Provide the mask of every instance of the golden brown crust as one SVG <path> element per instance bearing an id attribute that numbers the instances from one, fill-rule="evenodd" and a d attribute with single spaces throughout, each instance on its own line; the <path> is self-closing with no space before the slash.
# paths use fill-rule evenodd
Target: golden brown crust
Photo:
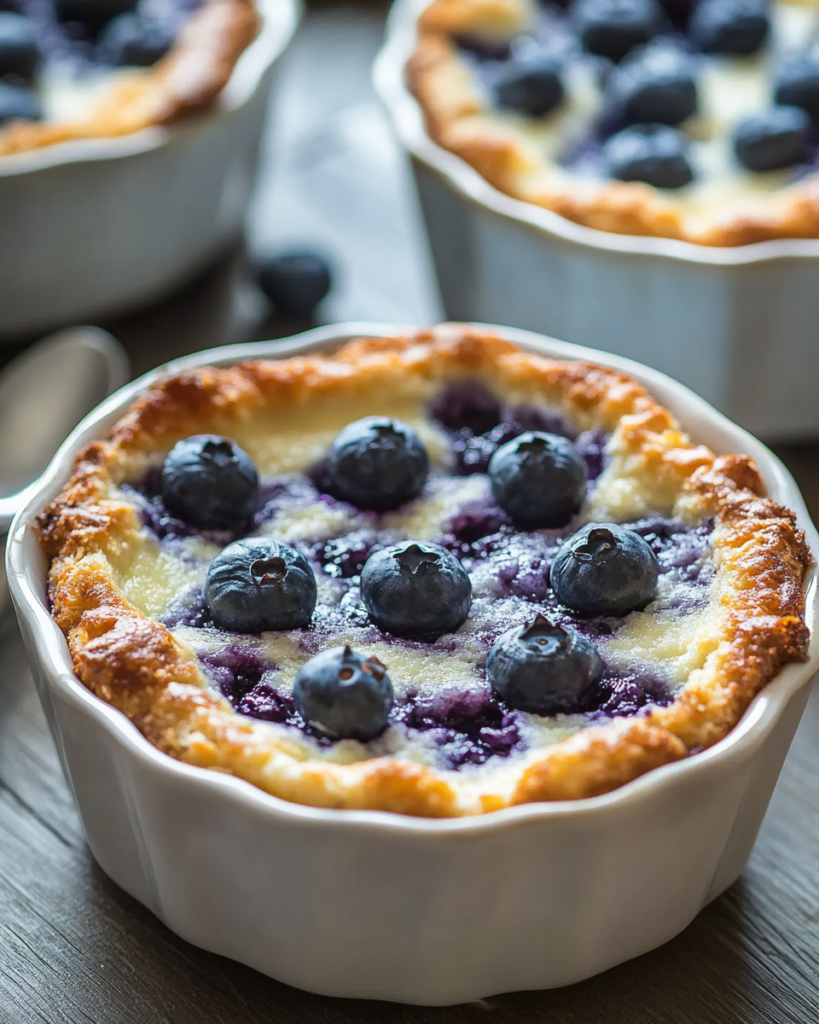
<path id="1" fill-rule="evenodd" d="M 604 728 L 590 728 L 565 741 L 547 758 L 542 758 L 524 771 L 514 791 L 511 803 L 517 804 L 551 800 L 583 799 L 609 792 L 657 767 L 683 759 L 688 754 L 685 745 L 668 730 L 649 726 L 646 722 L 624 719 Z"/>
<path id="2" fill-rule="evenodd" d="M 259 26 L 259 17 L 254 0 L 204 0 L 203 6 L 186 22 L 173 49 L 153 68 L 123 72 L 112 77 L 112 84 L 90 117 L 74 121 L 12 122 L 0 130 L 0 157 L 46 147 L 56 143 L 87 138 L 105 138 L 126 135 L 153 126 L 170 124 L 205 109 L 224 88 L 240 56 L 256 36 Z"/>
<path id="3" fill-rule="evenodd" d="M 493 187 L 513 197 L 551 211 L 569 220 L 597 230 L 630 235 L 664 237 L 712 247 L 732 247 L 782 238 L 819 238 L 819 181 L 816 176 L 767 196 L 750 199 L 743 205 L 732 204 L 725 212 L 690 212 L 670 197 L 645 184 L 610 181 L 554 181 L 546 185 L 538 171 L 538 157 L 515 130 L 483 117 L 485 105 L 452 41 L 453 35 L 475 33 L 492 36 L 492 24 L 506 38 L 525 28 L 530 6 L 519 0 L 435 0 L 419 17 L 417 42 L 406 68 L 407 84 L 421 106 L 430 138 L 474 167 Z M 502 17 L 499 8 L 506 9 L 506 22 Z"/>
<path id="4" fill-rule="evenodd" d="M 54 618 L 68 638 L 77 677 L 96 694 L 124 713 L 158 748 L 187 763 L 234 774 L 284 799 L 324 807 L 378 809 L 425 816 L 452 816 L 533 801 L 576 799 L 605 793 L 661 765 L 713 744 L 735 726 L 755 694 L 788 662 L 806 659 L 808 636 L 804 622 L 802 581 L 810 556 L 792 513 L 764 496 L 762 480 L 748 456 L 715 457 L 707 448 L 693 445 L 670 416 L 634 379 L 595 364 L 557 361 L 521 350 L 488 332 L 464 325 L 448 324 L 400 337 L 352 341 L 335 355 L 244 363 L 228 368 L 201 367 L 163 379 L 148 389 L 102 441 L 93 443 L 78 457 L 73 478 L 37 519 L 36 530 L 51 563 L 50 588 Z M 261 723 L 236 715 L 225 701 L 204 690 L 197 659 L 162 626 L 131 606 L 116 586 L 112 564 L 140 533 L 134 509 L 117 496 L 116 485 L 140 471 L 149 455 L 165 451 L 180 437 L 206 430 L 228 434 L 267 408 L 287 411 L 314 402 L 393 388 L 397 394 L 458 376 L 483 377 L 503 393 L 557 404 L 581 426 L 613 431 L 609 447 L 615 478 L 636 481 L 653 506 L 695 522 L 714 517 L 713 550 L 716 574 L 710 647 L 671 706 L 654 708 L 650 715 L 588 728 L 537 755 L 504 792 L 487 789 L 466 799 L 451 776 L 396 757 L 346 764 L 312 760 L 296 742 Z"/>

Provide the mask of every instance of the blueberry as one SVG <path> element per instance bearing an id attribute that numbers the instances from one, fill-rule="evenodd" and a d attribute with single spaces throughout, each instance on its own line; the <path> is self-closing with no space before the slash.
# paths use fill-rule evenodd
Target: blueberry
<path id="1" fill-rule="evenodd" d="M 318 305 L 330 291 L 332 283 L 330 268 L 325 258 L 315 253 L 307 252 L 295 252 L 259 258 L 257 266 L 257 280 L 260 288 L 282 316 L 297 318 L 311 318 Z"/>
<path id="2" fill-rule="evenodd" d="M 807 113 L 797 106 L 778 106 L 762 113 L 746 117 L 736 126 L 733 135 L 733 148 L 738 161 L 749 170 L 759 172 L 777 170 L 793 166 L 805 160 L 809 152 L 811 122 Z"/>
<path id="3" fill-rule="evenodd" d="M 396 508 L 419 494 L 427 478 L 429 465 L 426 449 L 413 428 L 399 420 L 382 417 L 367 417 L 347 425 L 336 437 L 326 458 L 326 470 L 331 494 L 360 508 L 383 512 Z"/>
<path id="4" fill-rule="evenodd" d="M 126 66 L 149 67 L 158 62 L 171 48 L 174 42 L 174 34 L 166 25 L 143 17 L 136 13 L 126 13 L 111 20 L 101 34 L 97 49 L 97 57 L 103 63 L 115 66 Z"/>
<path id="5" fill-rule="evenodd" d="M 41 120 L 43 115 L 42 108 L 36 96 L 28 88 L 5 82 L 0 82 L 0 125 L 13 120 L 34 121 Z"/>
<path id="6" fill-rule="evenodd" d="M 726 55 L 741 56 L 754 54 L 761 48 L 768 36 L 770 27 L 767 0 L 701 0 L 691 18 L 690 29 L 693 39 L 703 52 Z"/>
<path id="7" fill-rule="evenodd" d="M 611 177 L 623 181 L 636 181 L 643 182 L 658 188 L 681 188 L 693 181 L 693 173 L 688 159 L 686 142 L 683 136 L 673 128 L 662 125 L 640 125 L 630 127 L 616 133 L 604 144 L 603 151 L 604 162 Z"/>
<path id="8" fill-rule="evenodd" d="M 674 126 L 695 114 L 697 109 L 697 88 L 692 60 L 678 48 L 666 45 L 653 45 L 627 59 L 611 76 L 610 85 L 618 110 L 626 124 L 658 124 Z"/>
<path id="9" fill-rule="evenodd" d="M 541 117 L 550 113 L 562 103 L 564 96 L 564 89 L 561 77 L 561 62 L 554 56 L 544 53 L 531 53 L 514 59 L 504 66 L 494 84 L 494 95 L 499 106 L 519 111 L 534 117 Z"/>
<path id="10" fill-rule="evenodd" d="M 576 0 L 571 11 L 572 20 L 585 51 L 618 62 L 635 47 L 649 42 L 663 25 L 663 11 L 655 0 Z"/>
<path id="11" fill-rule="evenodd" d="M 40 51 L 32 23 L 24 16 L 8 12 L 0 12 L 0 79 L 6 76 L 14 76 L 29 82 L 34 76 L 40 60 Z"/>
<path id="12" fill-rule="evenodd" d="M 53 0 L 56 14 L 59 21 L 64 22 L 79 22 L 88 25 L 94 32 L 113 18 L 124 13 L 133 11 L 137 6 L 139 0 Z"/>
<path id="13" fill-rule="evenodd" d="M 582 709 L 583 699 L 590 686 L 602 677 L 603 667 L 596 649 L 591 641 L 575 630 L 554 625 L 539 613 L 531 624 L 512 628 L 501 636 L 490 651 L 487 662 L 487 675 L 495 693 L 511 707 L 534 714 L 547 715 L 576 712 Z"/>
<path id="14" fill-rule="evenodd" d="M 259 481 L 256 467 L 248 455 L 230 440 L 215 435 L 196 435 L 178 442 L 165 458 L 161 473 L 161 493 L 164 504 L 171 514 L 192 526 L 204 529 L 228 529 L 236 527 L 247 521 L 258 510 L 259 496 Z"/>
<path id="15" fill-rule="evenodd" d="M 498 448 L 489 461 L 488 472 L 493 494 L 499 505 L 520 524 L 530 529 L 563 526 L 581 507 L 586 491 L 586 468 L 571 442 L 561 436 L 540 432 L 526 432 Z"/>
<path id="16" fill-rule="evenodd" d="M 306 626 L 311 618 L 317 601 L 317 587 L 314 575 L 304 556 L 285 544 L 263 537 L 249 537 L 230 544 L 215 558 L 208 570 L 205 588 L 205 600 L 215 626 L 226 631 L 256 634 L 267 631 L 288 630 Z"/>
<path id="17" fill-rule="evenodd" d="M 623 615 L 644 607 L 655 597 L 659 572 L 658 562 L 650 546 L 638 533 L 613 524 L 590 524 L 569 539 L 558 552 L 551 567 L 550 580 L 557 597 L 565 605 L 584 615 Z"/>
<path id="18" fill-rule="evenodd" d="M 386 727 L 393 700 L 393 686 L 384 666 L 376 657 L 367 657 L 355 652 L 348 646 L 326 649 L 311 659 L 299 669 L 294 681 L 294 695 L 298 712 L 305 721 L 332 738 L 354 738 L 365 742 L 379 735 Z"/>
<path id="19" fill-rule="evenodd" d="M 819 123 L 819 55 L 811 54 L 792 58 L 782 63 L 774 74 L 774 99 L 777 104 L 800 107 L 811 116 L 813 121 Z"/>
<path id="20" fill-rule="evenodd" d="M 472 594 L 471 581 L 459 561 L 448 551 L 439 545 L 406 541 L 375 552 L 367 561 L 361 574 L 361 596 L 370 616 L 379 628 L 399 636 L 426 637 L 454 632 L 467 618 L 471 605 Z"/>

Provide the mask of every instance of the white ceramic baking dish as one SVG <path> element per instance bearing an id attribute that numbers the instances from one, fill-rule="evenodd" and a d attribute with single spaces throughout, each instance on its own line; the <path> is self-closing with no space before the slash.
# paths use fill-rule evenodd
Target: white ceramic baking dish
<path id="1" fill-rule="evenodd" d="M 813 384 L 819 372 L 816 324 L 819 319 L 819 240 L 784 240 L 731 248 L 712 248 L 666 239 L 630 237 L 584 228 L 553 213 L 500 193 L 466 162 L 434 143 L 426 132 L 420 107 L 405 85 L 405 66 L 415 44 L 417 17 L 430 0 L 396 0 L 389 19 L 386 41 L 375 65 L 374 82 L 401 142 L 411 156 L 444 304 L 449 318 L 510 324 L 560 337 L 581 345 L 604 345 L 608 351 L 644 362 L 681 381 L 749 430 L 771 439 L 819 435 L 819 409 Z"/>
<path id="2" fill-rule="evenodd" d="M 661 768 L 609 795 L 583 801 L 522 806 L 471 819 L 419 820 L 387 813 L 333 811 L 288 804 L 234 778 L 180 764 L 153 748 L 120 713 L 91 695 L 74 677 L 67 647 L 46 606 L 46 564 L 28 524 L 68 479 L 76 450 L 108 429 L 160 370 L 115 394 L 71 434 L 12 527 L 6 568 L 40 696 L 82 817 L 91 851 L 107 874 L 186 940 L 314 993 L 446 1005 L 511 991 L 575 983 L 668 941 L 740 875 L 748 858 L 819 663 L 819 645 L 814 638 L 810 663 L 789 666 L 762 692 L 729 738 L 687 761 Z M 640 378 L 697 439 L 722 452 L 748 452 L 756 458 L 771 494 L 795 510 L 815 552 L 819 541 L 794 481 L 771 452 L 686 389 L 657 373 L 624 360 L 516 330 L 497 330 L 523 347 L 566 358 L 593 358 Z M 171 368 L 332 349 L 351 336 L 393 334 L 399 328 L 354 324 L 319 329 L 291 340 L 219 349 L 172 363 Z M 817 610 L 816 573 L 806 583 L 807 621 L 816 636 Z"/>
<path id="3" fill-rule="evenodd" d="M 240 58 L 231 77 L 212 109 L 177 126 L 149 128 L 123 137 L 66 142 L 13 156 L 0 157 L 0 335 L 10 336 L 114 313 L 156 298 L 180 284 L 240 234 L 253 185 L 258 149 L 275 68 L 297 26 L 301 0 L 258 0 L 263 19 L 260 33 Z"/>

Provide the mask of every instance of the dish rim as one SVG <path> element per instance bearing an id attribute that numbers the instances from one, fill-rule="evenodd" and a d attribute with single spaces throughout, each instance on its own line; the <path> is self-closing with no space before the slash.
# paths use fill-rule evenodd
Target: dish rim
<path id="1" fill-rule="evenodd" d="M 0 156 L 0 181 L 69 164 L 92 163 L 125 158 L 158 149 L 168 145 L 187 132 L 199 129 L 244 107 L 256 92 L 268 68 L 281 56 L 293 37 L 303 10 L 303 0 L 255 0 L 261 19 L 261 30 L 238 59 L 229 79 L 209 108 L 193 116 L 167 126 L 154 125 L 123 135 L 69 140 L 18 153 Z"/>
<path id="2" fill-rule="evenodd" d="M 152 746 L 124 715 L 92 694 L 74 675 L 66 641 L 34 586 L 41 572 L 33 563 L 36 541 L 29 528 L 33 518 L 69 478 L 76 452 L 114 423 L 141 392 L 165 374 L 208 364 L 226 365 L 253 358 L 280 358 L 333 350 L 351 338 L 392 336 L 406 328 L 396 325 L 353 322 L 321 327 L 284 339 L 223 346 L 176 359 L 153 370 L 113 394 L 86 417 L 66 439 L 16 515 L 10 529 L 6 558 L 9 587 L 18 613 L 38 642 L 40 660 L 50 683 L 76 707 L 81 708 L 148 769 L 170 772 L 194 785 L 213 787 L 214 794 L 232 796 L 254 811 L 337 827 L 385 827 L 417 833 L 441 834 L 484 833 L 545 818 L 558 819 L 593 813 L 617 813 L 618 808 L 652 794 L 657 786 L 670 788 L 685 774 L 711 770 L 711 765 L 752 757 L 795 693 L 811 679 L 819 667 L 819 570 L 815 560 L 804 579 L 805 617 L 811 636 L 808 662 L 787 665 L 755 698 L 740 721 L 725 738 L 697 755 L 656 769 L 604 795 L 578 800 L 524 804 L 474 816 L 448 819 L 416 818 L 388 811 L 342 810 L 289 803 L 239 778 L 183 764 Z M 794 478 L 773 453 L 691 391 L 660 372 L 627 359 L 523 330 L 478 324 L 519 346 L 554 357 L 597 362 L 629 374 L 656 392 L 670 392 L 681 418 L 700 419 L 731 436 L 738 450 L 754 456 L 767 483 L 775 483 L 779 498 L 796 513 L 812 552 L 819 552 L 819 537 Z"/>
<path id="3" fill-rule="evenodd" d="M 417 18 L 431 0 L 395 0 L 388 17 L 384 41 L 373 65 L 373 85 L 389 115 L 394 130 L 400 142 L 414 158 L 439 175 L 461 198 L 502 218 L 530 228 L 548 237 L 577 247 L 636 257 L 651 257 L 673 262 L 720 267 L 727 267 L 772 263 L 788 259 L 803 261 L 819 258 L 819 239 L 778 239 L 729 247 L 707 246 L 671 238 L 617 234 L 583 226 L 554 212 L 508 195 L 493 186 L 465 160 L 434 142 L 425 129 L 422 108 L 405 83 L 405 70 L 417 37 Z"/>

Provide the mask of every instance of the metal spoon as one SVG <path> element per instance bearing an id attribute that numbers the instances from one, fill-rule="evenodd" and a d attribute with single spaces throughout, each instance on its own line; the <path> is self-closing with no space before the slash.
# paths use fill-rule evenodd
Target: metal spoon
<path id="1" fill-rule="evenodd" d="M 60 444 L 77 423 L 109 394 L 125 383 L 129 376 L 129 362 L 124 350 L 112 336 L 95 327 L 77 327 L 50 335 L 13 360 L 0 375 L 0 616 L 4 611 L 8 598 L 4 565 L 5 535 L 16 512 L 24 504 L 30 487 L 47 466 Z"/>

